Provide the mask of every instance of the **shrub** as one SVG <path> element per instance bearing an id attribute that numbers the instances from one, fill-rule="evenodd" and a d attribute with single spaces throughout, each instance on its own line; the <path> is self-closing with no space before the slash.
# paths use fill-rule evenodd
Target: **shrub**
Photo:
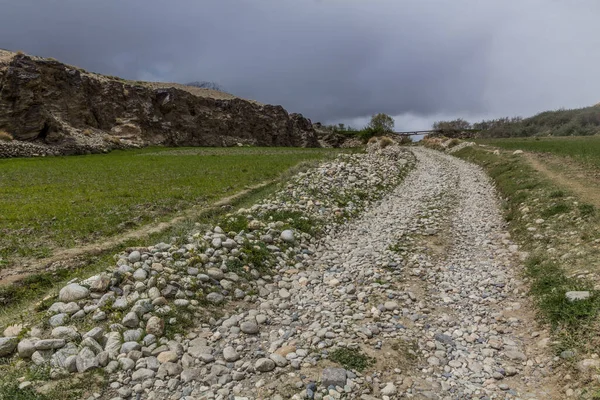
<path id="1" fill-rule="evenodd" d="M 404 145 L 412 144 L 413 142 L 412 138 L 411 137 L 406 135 L 401 135 L 403 136 L 400 136 L 399 144 Z"/>
<path id="2" fill-rule="evenodd" d="M 357 136 L 364 142 L 368 142 L 370 139 L 380 135 L 384 133 L 369 127 L 367 127 L 357 132 Z"/>
<path id="3" fill-rule="evenodd" d="M 0 130 L 0 141 L 4 141 L 6 142 L 11 141 L 13 140 L 13 136 L 9 133 L 3 130 Z"/>
<path id="4" fill-rule="evenodd" d="M 120 139 L 116 137 L 112 136 L 107 136 L 103 138 L 106 142 L 111 143 L 117 145 L 121 145 L 122 143 Z"/>
<path id="5" fill-rule="evenodd" d="M 457 146 L 459 143 L 460 145 L 460 140 L 455 138 L 453 139 L 452 139 L 448 142 L 447 147 L 450 148 Z"/>
<path id="6" fill-rule="evenodd" d="M 390 145 L 392 145 L 396 142 L 394 140 L 386 136 L 382 136 L 384 137 L 380 137 L 380 139 L 379 144 L 381 148 L 384 148 Z"/>

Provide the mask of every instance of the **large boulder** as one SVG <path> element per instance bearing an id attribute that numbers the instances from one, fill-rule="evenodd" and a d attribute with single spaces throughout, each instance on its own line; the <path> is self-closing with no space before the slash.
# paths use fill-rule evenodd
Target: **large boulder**
<path id="1" fill-rule="evenodd" d="M 72 283 L 60 289 L 59 296 L 59 301 L 67 303 L 83 299 L 89 297 L 89 291 L 87 288 L 76 283 Z"/>

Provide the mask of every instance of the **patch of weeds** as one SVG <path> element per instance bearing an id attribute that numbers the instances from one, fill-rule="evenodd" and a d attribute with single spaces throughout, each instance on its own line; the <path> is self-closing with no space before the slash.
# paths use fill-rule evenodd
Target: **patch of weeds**
<path id="1" fill-rule="evenodd" d="M 539 305 L 543 312 L 554 326 L 561 324 L 569 325 L 577 329 L 582 328 L 582 324 L 590 321 L 597 315 L 600 308 L 600 299 L 598 295 L 594 293 L 590 298 L 584 300 L 570 301 L 565 297 L 565 291 L 555 291 L 544 296 L 539 300 Z"/>
<path id="2" fill-rule="evenodd" d="M 50 371 L 51 369 L 49 365 L 33 365 L 28 371 L 26 375 L 27 380 L 32 381 L 46 381 L 50 379 Z"/>
<path id="3" fill-rule="evenodd" d="M 568 212 L 570 209 L 569 205 L 563 202 L 559 202 L 552 205 L 543 211 L 542 210 L 541 216 L 545 218 L 547 218 L 551 217 L 555 215 L 562 214 Z"/>
<path id="4" fill-rule="evenodd" d="M 322 231 L 322 223 L 316 219 L 306 216 L 302 213 L 297 211 L 279 210 L 271 210 L 273 211 L 268 211 L 263 214 L 263 218 L 267 220 L 278 221 L 282 221 L 290 228 L 315 236 Z"/>
<path id="5" fill-rule="evenodd" d="M 227 270 L 230 272 L 233 272 L 240 276 L 246 276 L 248 275 L 248 271 L 247 271 L 243 268 L 245 265 L 242 261 L 237 258 L 234 258 L 234 259 L 226 261 Z"/>
<path id="6" fill-rule="evenodd" d="M 396 253 L 401 253 L 406 251 L 407 249 L 399 244 L 399 243 L 388 246 L 388 250 L 389 250 Z"/>
<path id="7" fill-rule="evenodd" d="M 561 198 L 565 196 L 567 194 L 562 190 L 553 190 L 549 195 L 550 198 Z"/>
<path id="8" fill-rule="evenodd" d="M 407 342 L 401 339 L 398 339 L 392 343 L 390 347 L 395 351 L 399 353 L 405 360 L 410 361 L 416 361 L 418 358 L 416 351 L 418 347 L 415 342 L 411 343 Z"/>
<path id="9" fill-rule="evenodd" d="M 594 215 L 596 210 L 595 209 L 594 205 L 583 203 L 584 204 L 579 204 L 578 208 L 581 215 L 584 216 L 590 216 Z"/>
<path id="10" fill-rule="evenodd" d="M 338 348 L 330 353 L 328 358 L 333 361 L 339 364 L 345 368 L 351 370 L 355 370 L 361 372 L 363 371 L 375 363 L 375 359 L 364 354 L 360 350 L 356 349 L 342 348 Z"/>
<path id="11" fill-rule="evenodd" d="M 0 400 L 52 400 L 56 399 L 69 400 L 81 399 L 86 391 L 91 390 L 102 392 L 102 388 L 106 382 L 101 372 L 87 373 L 80 377 L 70 377 L 63 380 L 55 381 L 50 380 L 49 372 L 49 368 L 37 368 L 29 371 L 23 368 L 19 368 L 14 365 L 8 365 L 5 367 L 0 367 Z M 19 389 L 19 382 L 18 377 L 25 376 L 27 380 L 41 382 L 48 381 L 49 387 L 43 391 L 38 391 L 32 386 L 23 389 Z"/>
<path id="12" fill-rule="evenodd" d="M 166 313 L 161 315 L 161 317 L 165 323 L 165 331 L 164 336 L 172 340 L 176 334 L 182 335 L 186 334 L 191 326 L 193 326 L 193 318 L 191 313 L 186 308 L 182 307 L 178 307 L 174 305 L 171 305 L 171 310 Z M 169 323 L 174 317 L 175 319 L 175 323 Z"/>
<path id="13" fill-rule="evenodd" d="M 8 379 L 0 383 L 0 400 L 51 400 L 51 398 L 46 395 L 36 392 L 33 388 L 29 387 L 24 389 L 19 389 L 19 381 L 17 381 L 16 378 L 12 379 Z"/>
<path id="14" fill-rule="evenodd" d="M 586 322 L 590 322 L 600 312 L 600 296 L 593 291 L 589 299 L 574 301 L 569 301 L 564 294 L 568 291 L 589 290 L 590 288 L 582 282 L 574 278 L 567 277 L 561 267 L 555 262 L 546 259 L 538 255 L 530 257 L 525 264 L 527 275 L 534 279 L 530 291 L 536 298 L 541 315 L 553 326 L 566 325 L 574 329 L 581 328 Z"/>
<path id="15" fill-rule="evenodd" d="M 225 232 L 234 232 L 238 233 L 243 230 L 246 230 L 248 225 L 248 221 L 246 217 L 242 215 L 237 214 L 235 215 L 227 216 L 221 219 L 217 224 Z"/>
<path id="16" fill-rule="evenodd" d="M 246 257 L 246 261 L 250 264 L 260 272 L 269 272 L 270 270 L 271 253 L 267 248 L 265 244 L 261 243 L 253 243 L 246 241 L 242 247 L 241 251 Z"/>

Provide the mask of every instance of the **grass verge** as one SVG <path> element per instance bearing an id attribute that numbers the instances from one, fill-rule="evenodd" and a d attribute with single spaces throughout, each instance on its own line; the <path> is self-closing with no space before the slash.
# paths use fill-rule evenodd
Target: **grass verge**
<path id="1" fill-rule="evenodd" d="M 475 142 L 510 150 L 520 150 L 554 154 L 560 156 L 568 157 L 591 166 L 600 167 L 600 136 L 581 136 L 577 137 L 537 137 L 517 138 L 495 139 L 479 139 Z"/>

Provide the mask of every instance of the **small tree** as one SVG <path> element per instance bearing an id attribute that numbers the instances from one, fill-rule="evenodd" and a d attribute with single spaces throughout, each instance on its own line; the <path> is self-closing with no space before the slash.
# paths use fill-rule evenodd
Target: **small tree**
<path id="1" fill-rule="evenodd" d="M 370 130 L 375 134 L 381 134 L 393 132 L 394 128 L 394 119 L 390 116 L 383 113 L 379 113 L 372 116 L 370 123 L 366 126 Z"/>
<path id="2" fill-rule="evenodd" d="M 455 120 L 449 121 L 438 121 L 433 124 L 433 129 L 438 130 L 445 132 L 451 132 L 467 130 L 471 128 L 471 124 L 467 121 L 460 118 Z"/>

